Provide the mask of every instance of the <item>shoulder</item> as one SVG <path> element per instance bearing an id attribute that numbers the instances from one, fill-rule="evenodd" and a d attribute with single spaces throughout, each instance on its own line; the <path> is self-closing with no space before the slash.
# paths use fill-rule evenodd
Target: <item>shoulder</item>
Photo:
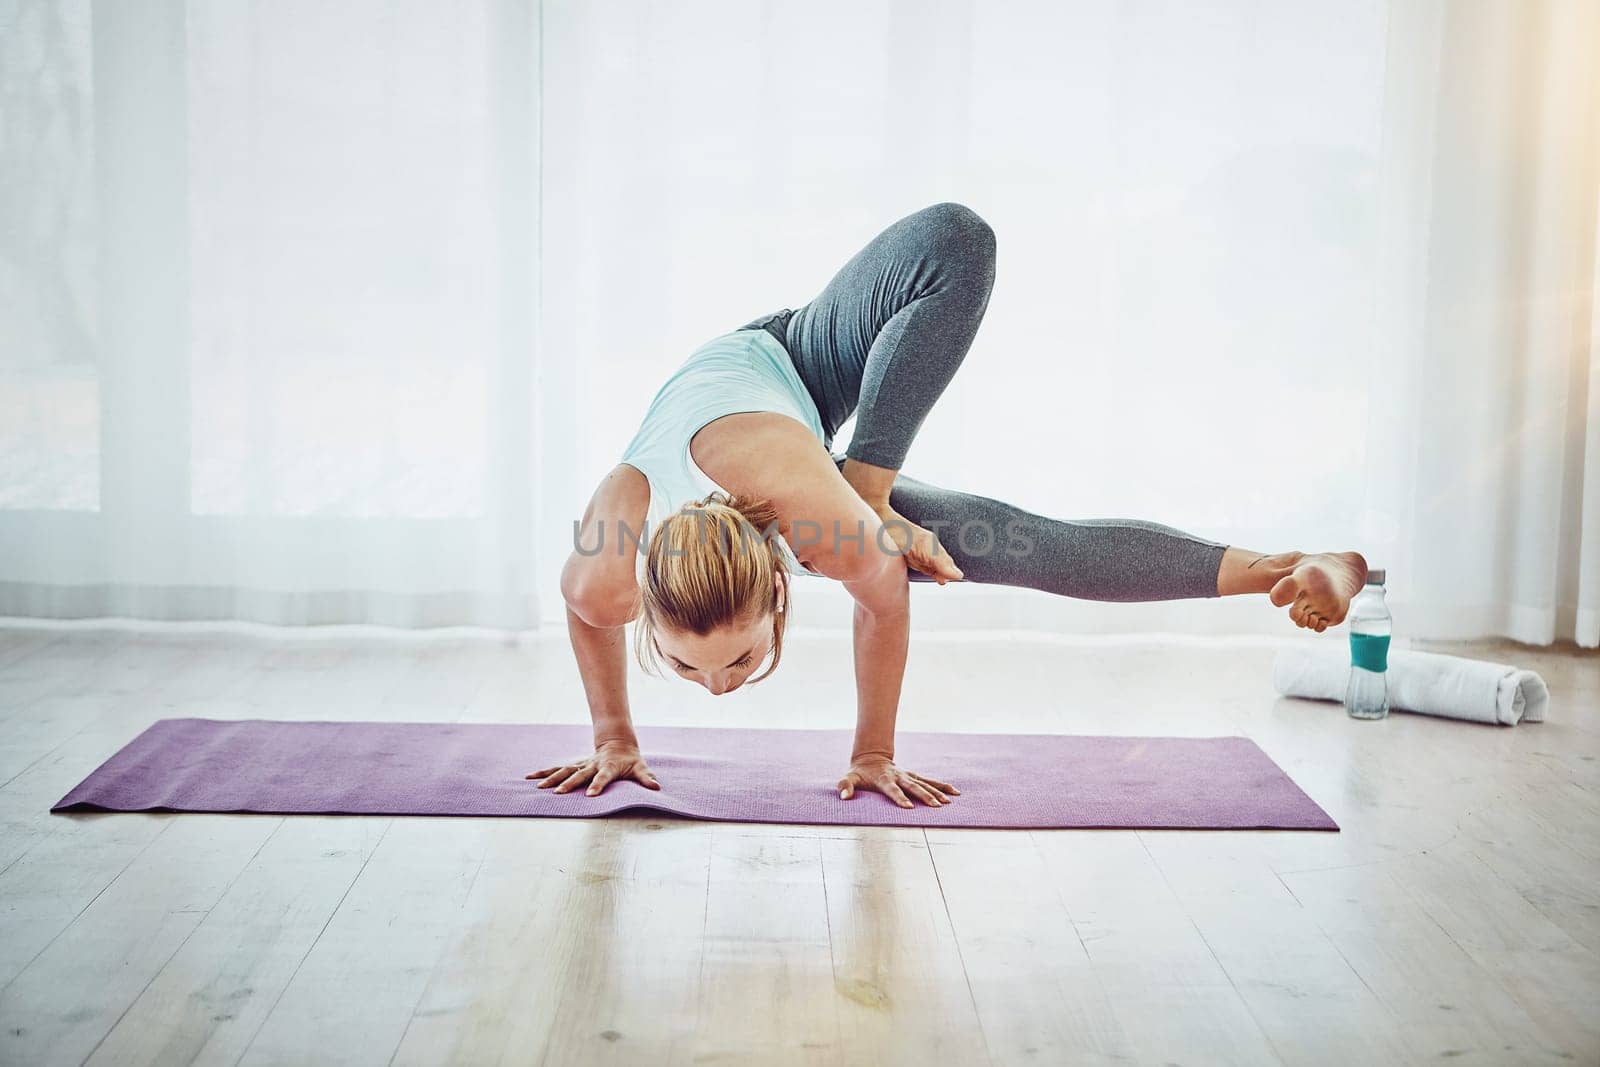
<path id="1" fill-rule="evenodd" d="M 619 463 L 606 474 L 591 496 L 575 534 L 573 549 L 561 574 L 561 591 L 569 606 L 592 625 L 620 625 L 628 619 L 637 588 L 635 575 L 637 542 L 643 535 L 650 498 L 650 486 L 644 474 L 631 464 Z"/>
<path id="2" fill-rule="evenodd" d="M 796 419 L 770 412 L 748 412 L 725 416 L 704 426 L 691 441 L 691 455 L 704 472 L 729 491 L 770 499 L 779 515 L 779 532 L 788 540 L 799 563 L 811 573 L 847 581 L 877 569 L 871 548 L 880 520 L 845 480 L 822 442 Z"/>

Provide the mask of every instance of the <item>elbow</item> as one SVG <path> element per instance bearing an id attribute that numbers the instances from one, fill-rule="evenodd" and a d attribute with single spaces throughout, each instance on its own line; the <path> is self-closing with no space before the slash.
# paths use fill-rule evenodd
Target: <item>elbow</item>
<path id="1" fill-rule="evenodd" d="M 562 576 L 561 585 L 562 596 L 569 610 L 591 628 L 614 628 L 622 626 L 638 615 L 637 588 L 630 582 L 625 585 L 594 575 L 584 573 L 569 563 Z"/>
<path id="2" fill-rule="evenodd" d="M 638 615 L 637 599 L 632 593 L 620 594 L 604 590 L 586 590 L 575 596 L 566 597 L 568 609 L 590 627 L 598 629 L 610 629 L 624 626 Z"/>
<path id="3" fill-rule="evenodd" d="M 853 577 L 846 579 L 858 608 L 880 618 L 898 617 L 909 613 L 909 583 L 904 557 L 886 552 L 868 552 L 852 564 Z"/>

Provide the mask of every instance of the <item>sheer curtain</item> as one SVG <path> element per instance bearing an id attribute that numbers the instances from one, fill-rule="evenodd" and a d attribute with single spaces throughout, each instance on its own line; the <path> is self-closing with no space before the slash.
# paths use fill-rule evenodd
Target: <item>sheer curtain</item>
<path id="1" fill-rule="evenodd" d="M 563 620 L 557 577 L 590 491 L 617 458 L 658 384 L 696 344 L 764 312 L 804 304 L 886 222 L 940 199 L 969 203 L 999 234 L 997 287 L 973 350 L 911 451 L 907 473 L 1065 517 L 1141 516 L 1263 551 L 1357 547 L 1388 574 L 1399 633 L 1600 644 L 1600 353 L 1595 324 L 1600 11 L 1587 2 L 1298 4 L 562 2 L 97 4 L 0 2 L 0 616 L 538 628 Z M 918 628 L 1011 626 L 1072 631 L 1285 632 L 1264 598 L 1107 605 L 1003 588 L 915 586 Z M 847 603 L 834 583 L 799 578 L 796 624 L 847 628 Z"/>
<path id="2" fill-rule="evenodd" d="M 523 629 L 539 620 L 534 551 L 538 229 L 537 10 L 524 3 L 463 4 L 183 2 L 76 4 L 45 0 L 5 5 L 5 168 L 4 400 L 0 614 L 25 616 L 248 620 L 289 625 L 361 622 L 416 628 L 461 624 Z"/>

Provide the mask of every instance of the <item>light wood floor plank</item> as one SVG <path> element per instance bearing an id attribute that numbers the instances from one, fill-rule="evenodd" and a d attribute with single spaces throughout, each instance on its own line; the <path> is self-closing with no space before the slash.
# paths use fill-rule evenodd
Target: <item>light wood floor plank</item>
<path id="1" fill-rule="evenodd" d="M 16 666 L 22 659 L 58 642 L 69 639 L 70 635 L 67 631 L 33 630 L 17 629 L 0 626 L 0 671 L 11 672 L 16 670 Z"/>
<path id="2" fill-rule="evenodd" d="M 604 885 L 605 873 L 592 866 L 598 842 L 618 830 L 617 825 L 580 820 L 473 820 L 461 820 L 483 836 L 484 858 L 465 900 L 452 936 L 438 958 L 390 1062 L 401 1065 L 460 1063 L 539 1062 L 547 1045 L 570 973 L 580 965 L 591 930 L 574 919 L 574 909 L 596 899 L 595 886 Z"/>
<path id="3" fill-rule="evenodd" d="M 1120 1029 L 1130 1040 L 1136 1062 L 1190 1062 L 1272 1064 L 1281 1061 L 1266 1033 L 1137 834 L 1108 831 L 1034 831 L 1043 862 L 1064 903 Z"/>
<path id="4" fill-rule="evenodd" d="M 997 1063 L 1110 1064 L 1133 1060 L 1134 1047 L 1102 985 L 1032 832 L 946 830 L 927 832 L 933 861 L 990 1052 Z"/>
<path id="5" fill-rule="evenodd" d="M 105 661 L 136 636 L 133 632 L 109 630 L 91 631 L 78 632 L 46 631 L 54 638 L 35 652 L 0 667 L 0 725 L 17 711 L 44 696 L 66 693 L 92 691 L 108 677 L 103 665 Z M 18 631 L 6 630 L 7 635 L 15 640 Z"/>
<path id="6" fill-rule="evenodd" d="M 1281 1059 L 1293 1064 L 1407 1063 L 1411 1058 L 1399 1028 L 1383 1005 L 1271 867 L 1260 845 L 1278 835 L 1253 833 L 1140 832 L 1141 839 L 1179 903 Z"/>
<path id="7" fill-rule="evenodd" d="M 332 916 L 273 1003 L 237 1062 L 244 1064 L 303 1064 L 309 1052 L 324 1062 L 385 1062 L 396 1048 L 438 958 L 448 940 L 483 859 L 483 835 L 453 824 L 452 818 L 394 819 Z"/>
<path id="8" fill-rule="evenodd" d="M 688 1051 L 690 1060 L 800 1064 L 839 1064 L 847 1062 L 836 1011 L 830 921 L 822 858 L 826 839 L 776 835 L 712 833 L 698 990 L 698 1026 Z"/>
<path id="9" fill-rule="evenodd" d="M 278 824 L 268 840 L 99 1044 L 87 1062 L 93 1064 L 234 1063 L 241 1055 L 391 824 L 385 819 L 310 816 L 287 819 L 257 815 L 263 825 Z"/>
<path id="10" fill-rule="evenodd" d="M 192 815 L 169 818 L 162 831 L 119 872 L 117 877 L 16 973 L 0 994 L 0 1041 L 4 1041 L 4 1058 L 11 1062 L 82 1062 L 183 945 L 282 821 L 277 819 L 241 820 L 225 816 Z M 41 868 L 30 888 L 36 893 L 49 892 L 56 872 Z M 155 821 L 155 816 L 121 816 L 125 822 Z"/>
<path id="11" fill-rule="evenodd" d="M 1471 1063 L 1524 1062 L 1560 1058 L 1560 1049 L 1548 1047 L 1531 1018 L 1444 930 L 1412 900 L 1386 864 L 1287 874 L 1283 879 L 1362 980 L 1395 1017 L 1404 1040 L 1416 1058 Z"/>
<path id="12" fill-rule="evenodd" d="M 926 843 L 897 841 L 864 836 L 853 840 L 822 839 L 822 849 L 840 1040 L 850 1062 L 932 1062 L 974 1064 L 992 1061 L 959 946 Z"/>
<path id="13" fill-rule="evenodd" d="M 712 835 L 702 826 L 625 818 L 584 824 L 587 841 L 576 866 L 561 872 L 554 918 L 561 932 L 553 941 L 556 953 L 549 961 L 565 978 L 549 1005 L 547 1039 L 538 1047 L 530 1046 L 523 1062 L 556 1065 L 575 1063 L 685 1062 L 697 1026 Z"/>
<path id="14" fill-rule="evenodd" d="M 1442 850 L 1404 860 L 1390 868 L 1395 881 L 1435 924 L 1488 975 L 1493 977 L 1536 1026 L 1524 1039 L 1537 1042 L 1543 1034 L 1552 1047 L 1562 1050 L 1600 1048 L 1600 1017 L 1596 1016 L 1594 994 L 1600 987 L 1600 956 L 1580 944 L 1486 865 L 1464 841 Z"/>
<path id="15" fill-rule="evenodd" d="M 586 723 L 582 685 L 561 635 L 512 643 L 478 640 L 290 639 L 215 633 L 0 629 L 0 1063 L 202 1063 L 1060 1063 L 1600 1062 L 1600 1035 L 1591 1006 L 1600 994 L 1600 656 L 1496 642 L 1434 648 L 1538 668 L 1552 686 L 1551 722 L 1506 730 L 1397 713 L 1381 723 L 1353 723 L 1335 703 L 1279 698 L 1270 688 L 1270 645 L 1078 645 L 1018 640 L 914 640 L 901 729 L 1251 737 L 1342 824 L 1342 833 L 1017 832 L 705 823 L 640 813 L 601 821 L 47 814 L 48 806 L 154 720 L 170 717 Z M 652 724 L 850 727 L 849 635 L 795 635 L 779 677 L 726 699 L 632 671 L 636 719 L 645 738 Z M 972 767 L 956 783 L 971 793 L 1005 769 Z"/>

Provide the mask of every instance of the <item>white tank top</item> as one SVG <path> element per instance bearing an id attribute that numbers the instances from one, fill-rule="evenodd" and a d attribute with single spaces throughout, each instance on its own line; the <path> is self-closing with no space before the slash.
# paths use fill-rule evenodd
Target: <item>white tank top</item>
<path id="1" fill-rule="evenodd" d="M 715 337 L 693 352 L 658 390 L 620 460 L 643 472 L 649 484 L 650 496 L 644 529 L 622 534 L 630 540 L 636 535 L 640 546 L 636 554 L 636 574 L 642 585 L 649 540 L 661 523 L 685 504 L 722 488 L 700 469 L 689 452 L 689 442 L 700 428 L 722 415 L 752 411 L 780 412 L 801 422 L 823 444 L 824 432 L 817 409 L 785 348 L 765 329 L 745 329 Z M 816 574 L 801 565 L 784 538 L 774 530 L 772 541 L 779 549 L 791 574 Z"/>

